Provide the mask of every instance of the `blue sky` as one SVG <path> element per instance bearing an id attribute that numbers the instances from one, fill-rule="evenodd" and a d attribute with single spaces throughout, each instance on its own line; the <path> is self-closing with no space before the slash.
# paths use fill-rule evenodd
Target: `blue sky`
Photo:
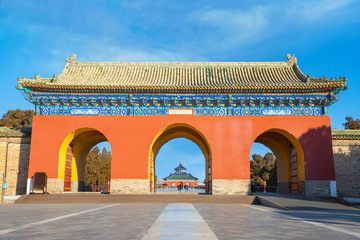
<path id="1" fill-rule="evenodd" d="M 33 76 L 40 73 L 42 77 L 50 77 L 61 72 L 69 55 L 77 54 L 79 61 L 270 61 L 285 61 L 287 52 L 296 55 L 300 69 L 305 73 L 315 77 L 347 76 L 349 89 L 343 93 L 340 101 L 331 106 L 329 114 L 331 118 L 333 128 L 341 128 L 346 116 L 360 117 L 360 71 L 359 64 L 360 46 L 360 2 L 355 0 L 342 0 L 296 1 L 292 0 L 272 1 L 259 0 L 231 1 L 226 0 L 218 1 L 171 1 L 162 0 L 156 1 L 134 0 L 129 1 L 91 0 L 86 1 L 2 0 L 0 4 L 0 65 L 1 81 L 0 96 L 1 100 L 0 115 L 4 114 L 8 109 L 34 109 L 32 105 L 27 102 L 15 88 L 17 76 Z"/>

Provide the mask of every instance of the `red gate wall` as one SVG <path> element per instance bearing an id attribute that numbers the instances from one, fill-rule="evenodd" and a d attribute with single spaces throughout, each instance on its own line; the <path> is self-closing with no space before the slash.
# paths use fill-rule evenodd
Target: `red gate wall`
<path id="1" fill-rule="evenodd" d="M 212 155 L 212 179 L 235 179 L 246 180 L 250 179 L 250 167 L 249 160 L 250 148 L 257 136 L 270 129 L 281 129 L 287 131 L 299 140 L 304 152 L 305 180 L 335 180 L 331 139 L 330 118 L 326 116 L 315 117 L 311 116 L 248 116 L 244 117 L 234 116 L 35 116 L 33 122 L 29 172 L 29 177 L 33 176 L 34 172 L 46 172 L 49 178 L 58 178 L 59 149 L 67 135 L 78 128 L 93 128 L 103 133 L 111 145 L 112 156 L 111 179 L 148 179 L 148 163 L 149 149 L 154 138 L 161 130 L 175 123 L 182 123 L 187 124 L 195 128 L 204 135 L 210 146 Z"/>

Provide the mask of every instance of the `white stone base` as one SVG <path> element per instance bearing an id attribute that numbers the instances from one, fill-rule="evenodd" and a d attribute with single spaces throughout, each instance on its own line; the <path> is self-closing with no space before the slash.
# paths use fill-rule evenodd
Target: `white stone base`
<path id="1" fill-rule="evenodd" d="M 71 192 L 78 192 L 78 181 L 71 181 Z"/>
<path id="2" fill-rule="evenodd" d="M 250 185 L 250 180 L 239 180 L 219 179 L 213 179 L 212 182 L 212 194 L 217 195 L 245 195 L 249 194 L 251 190 Z"/>
<path id="3" fill-rule="evenodd" d="M 150 192 L 150 181 L 147 179 L 111 179 L 110 188 L 110 192 L 114 194 L 149 194 Z"/>
<path id="4" fill-rule="evenodd" d="M 64 179 L 60 179 L 54 178 L 56 179 L 48 178 L 47 185 L 47 192 L 50 193 L 56 194 L 63 193 L 64 187 Z"/>

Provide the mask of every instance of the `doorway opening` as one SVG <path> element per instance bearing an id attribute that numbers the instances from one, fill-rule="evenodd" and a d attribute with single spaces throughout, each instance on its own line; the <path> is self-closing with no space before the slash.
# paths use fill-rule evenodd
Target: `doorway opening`
<path id="1" fill-rule="evenodd" d="M 270 175 L 276 173 L 276 192 L 281 193 L 296 193 L 305 194 L 305 185 L 304 162 L 304 156 L 302 148 L 298 140 L 292 135 L 286 131 L 279 129 L 271 129 L 264 132 L 255 139 L 254 143 L 259 143 L 267 147 L 275 158 L 273 160 L 269 153 L 268 155 L 259 156 L 265 160 L 261 163 L 268 164 L 265 168 L 269 168 L 268 175 L 263 170 L 263 179 L 260 177 L 262 181 L 266 180 L 266 183 L 272 177 L 272 182 L 269 182 L 270 185 L 274 184 L 274 176 Z"/>
<path id="2" fill-rule="evenodd" d="M 186 139 L 196 144 L 202 153 L 205 164 L 204 179 L 205 177 L 204 186 L 206 194 L 212 194 L 212 160 L 210 147 L 205 137 L 196 129 L 189 125 L 185 124 L 174 124 L 167 127 L 160 132 L 154 139 L 151 145 L 149 153 L 149 176 L 150 192 L 156 192 L 156 171 L 155 167 L 157 158 L 160 150 L 165 144 L 174 139 Z M 176 170 L 187 172 L 179 161 L 178 170 L 174 169 L 176 173 Z M 175 185 L 175 188 L 179 184 L 174 181 L 174 184 L 170 183 L 170 187 Z M 183 188 L 187 183 L 191 183 L 183 181 Z M 168 180 L 172 180 L 174 179 L 166 179 Z"/>
<path id="3" fill-rule="evenodd" d="M 276 192 L 277 188 L 277 171 L 276 160 L 275 156 L 271 150 L 263 144 L 256 142 L 254 142 L 251 148 L 250 153 L 250 170 L 251 188 L 251 192 Z"/>
<path id="4" fill-rule="evenodd" d="M 177 138 L 169 141 L 162 146 L 157 156 L 155 163 L 155 179 L 154 181 L 155 187 L 154 191 L 162 193 L 205 193 L 205 158 L 199 147 L 191 141 L 185 138 Z"/>
<path id="5" fill-rule="evenodd" d="M 94 146 L 87 155 L 85 162 L 85 172 L 84 181 L 85 187 L 84 191 L 101 192 L 110 192 L 111 167 L 111 159 L 112 155 L 110 143 L 106 141 L 107 142 L 102 142 Z"/>
<path id="6" fill-rule="evenodd" d="M 93 164 L 93 171 L 111 172 L 111 161 L 104 166 L 98 164 L 101 163 L 99 155 L 101 155 L 99 147 L 95 147 L 98 143 L 108 142 L 107 138 L 98 130 L 90 128 L 81 128 L 70 133 L 64 140 L 60 148 L 59 155 L 58 178 L 58 185 L 57 187 L 59 192 L 80 192 L 89 190 L 89 182 L 85 182 L 86 170 L 86 159 L 89 154 L 95 158 Z M 106 182 L 107 177 L 103 179 L 98 179 L 97 183 L 95 179 L 90 185 L 97 185 L 97 189 L 102 181 Z M 103 185 L 103 191 L 110 191 L 110 186 L 105 190 Z M 110 143 L 103 146 L 108 145 L 111 151 Z M 108 178 L 110 179 L 110 174 Z M 101 192 L 101 185 L 100 190 Z"/>

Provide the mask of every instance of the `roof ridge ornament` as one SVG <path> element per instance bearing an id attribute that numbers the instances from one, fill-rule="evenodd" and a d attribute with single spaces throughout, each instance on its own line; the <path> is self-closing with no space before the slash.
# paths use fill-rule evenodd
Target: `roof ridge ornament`
<path id="1" fill-rule="evenodd" d="M 70 67 L 71 66 L 77 62 L 76 60 L 77 56 L 75 53 L 73 56 L 69 56 L 67 59 L 67 63 Z"/>
<path id="2" fill-rule="evenodd" d="M 291 54 L 287 54 L 286 56 L 288 60 L 286 61 L 291 67 L 295 64 L 297 63 L 297 58 L 293 55 L 292 57 Z"/>

